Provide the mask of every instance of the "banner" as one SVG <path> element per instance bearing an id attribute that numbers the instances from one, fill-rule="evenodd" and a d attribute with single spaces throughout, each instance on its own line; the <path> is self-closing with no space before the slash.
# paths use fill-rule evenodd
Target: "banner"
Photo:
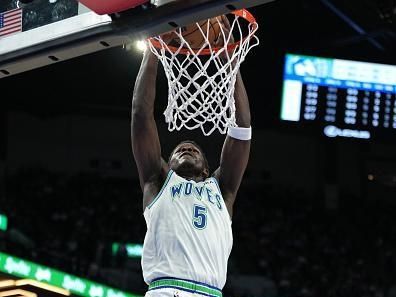
<path id="1" fill-rule="evenodd" d="M 35 280 L 68 290 L 73 294 L 85 297 L 143 297 L 138 295 L 128 293 L 97 283 L 81 278 L 44 266 L 39 265 L 32 262 L 26 261 L 16 257 L 0 252 L 0 271 L 17 277 L 26 278 Z"/>

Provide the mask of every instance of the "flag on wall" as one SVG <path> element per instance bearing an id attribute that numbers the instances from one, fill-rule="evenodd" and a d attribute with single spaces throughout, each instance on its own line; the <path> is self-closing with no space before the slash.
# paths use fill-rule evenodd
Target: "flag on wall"
<path id="1" fill-rule="evenodd" d="M 22 31 L 22 8 L 17 8 L 19 9 L 15 9 L 0 13 L 0 38 L 4 36 L 16 33 Z"/>

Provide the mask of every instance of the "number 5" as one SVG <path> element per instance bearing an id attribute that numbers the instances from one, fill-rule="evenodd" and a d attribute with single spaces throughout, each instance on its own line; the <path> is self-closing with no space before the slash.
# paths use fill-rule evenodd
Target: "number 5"
<path id="1" fill-rule="evenodd" d="M 194 205 L 193 210 L 193 226 L 198 229 L 203 229 L 206 227 L 207 211 L 206 207 L 198 205 Z"/>

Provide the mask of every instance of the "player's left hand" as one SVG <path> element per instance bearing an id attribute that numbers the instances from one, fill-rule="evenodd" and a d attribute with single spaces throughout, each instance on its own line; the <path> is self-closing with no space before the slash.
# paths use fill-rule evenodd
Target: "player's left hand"
<path id="1" fill-rule="evenodd" d="M 225 15 L 223 15 L 218 18 L 219 25 L 221 26 L 220 35 L 216 41 L 215 44 L 215 46 L 220 47 L 224 46 L 226 44 L 224 43 L 231 44 L 235 42 L 233 35 L 231 31 L 231 27 L 230 23 L 228 19 Z M 228 42 L 224 42 L 227 41 L 228 39 Z"/>
<path id="2" fill-rule="evenodd" d="M 174 31 L 171 31 L 167 32 L 161 35 L 162 40 L 168 45 L 177 37 L 176 33 Z"/>

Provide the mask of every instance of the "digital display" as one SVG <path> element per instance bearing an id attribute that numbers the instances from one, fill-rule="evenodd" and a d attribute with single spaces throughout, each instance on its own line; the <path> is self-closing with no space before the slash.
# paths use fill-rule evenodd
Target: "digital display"
<path id="1" fill-rule="evenodd" d="M 379 130 L 396 131 L 396 66 L 346 60 L 287 54 L 285 61 L 281 114 L 281 120 L 299 122 L 310 122 L 318 124 L 322 127 L 324 135 L 331 137 L 350 137 L 368 139 Z"/>

